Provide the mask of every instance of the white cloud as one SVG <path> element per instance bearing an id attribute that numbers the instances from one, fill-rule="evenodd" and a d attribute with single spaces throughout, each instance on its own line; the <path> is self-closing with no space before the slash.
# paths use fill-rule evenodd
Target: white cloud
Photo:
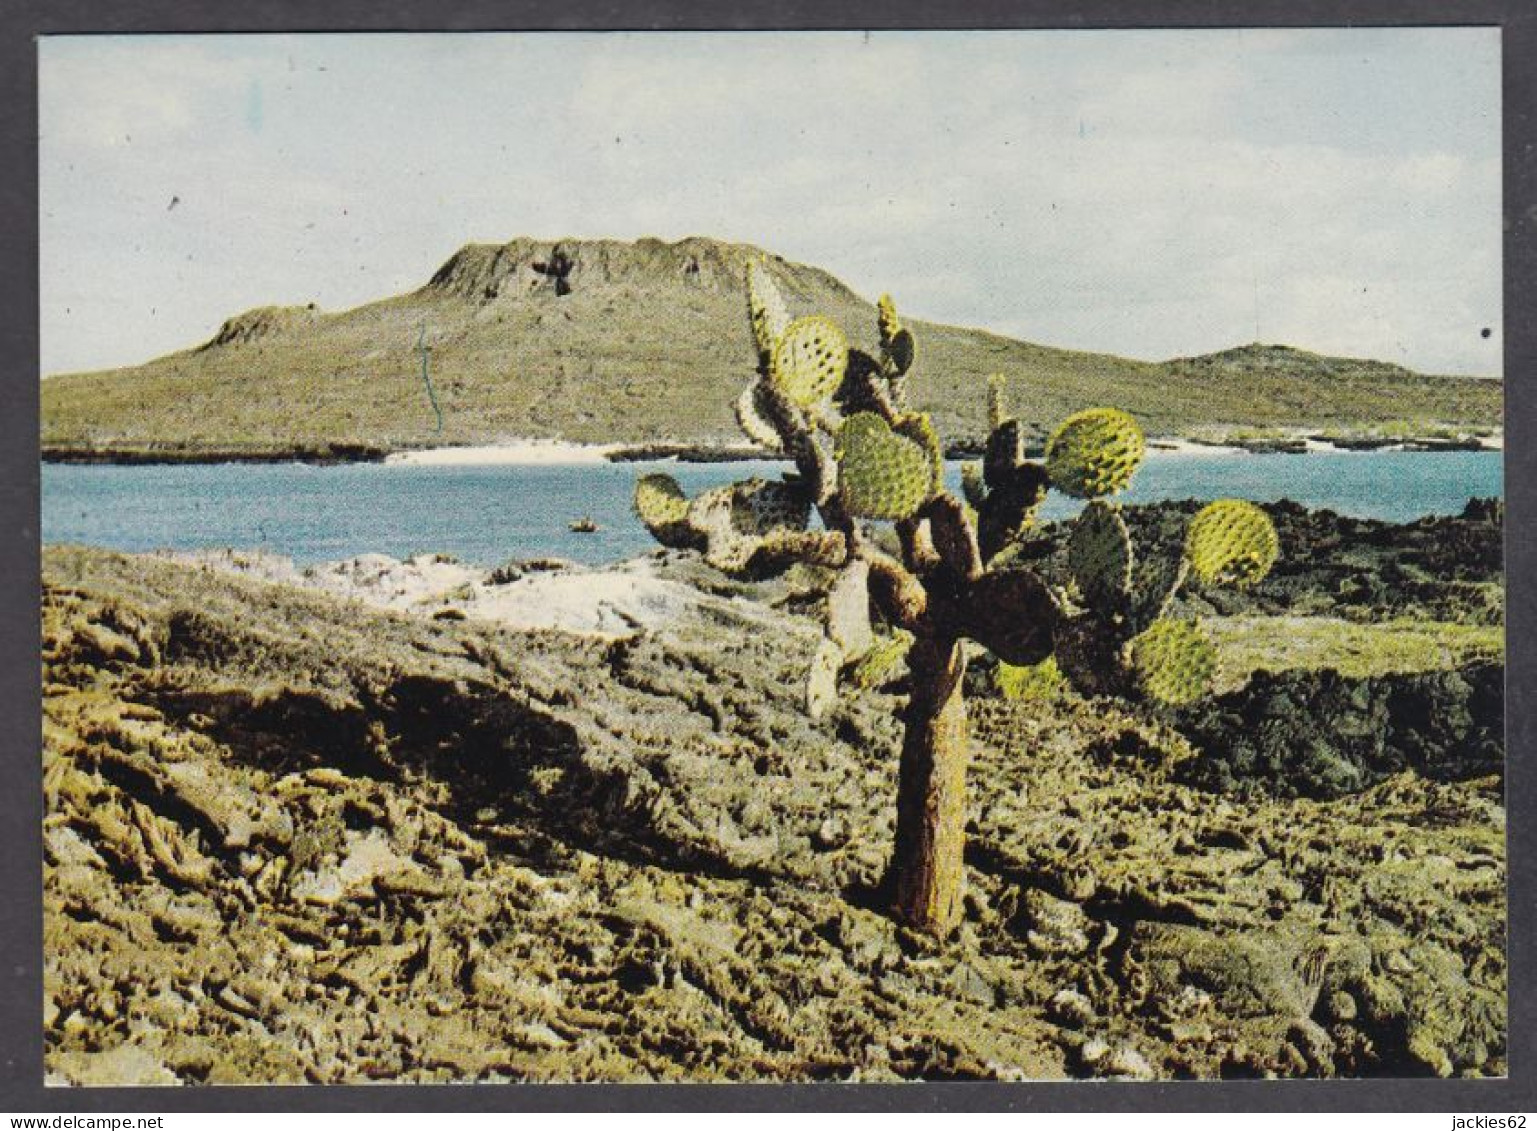
<path id="1" fill-rule="evenodd" d="M 44 371 L 123 363 L 199 340 L 226 314 L 258 302 L 315 300 L 335 309 L 415 286 L 461 242 L 518 235 L 709 236 L 747 240 L 828 269 L 867 294 L 890 289 L 914 314 L 1084 348 L 1155 358 L 1222 348 L 1254 336 L 1256 283 L 1264 337 L 1331 352 L 1383 356 L 1426 370 L 1498 372 L 1499 303 L 1498 51 L 1493 31 L 710 35 L 279 37 L 45 42 L 41 107 Z"/>

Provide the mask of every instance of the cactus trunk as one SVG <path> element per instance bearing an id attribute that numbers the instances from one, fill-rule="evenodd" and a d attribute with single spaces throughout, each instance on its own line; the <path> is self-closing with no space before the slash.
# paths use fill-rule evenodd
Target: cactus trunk
<path id="1" fill-rule="evenodd" d="M 964 848 L 966 817 L 966 777 L 969 754 L 967 714 L 962 689 L 966 657 L 960 642 L 953 638 L 918 638 L 908 654 L 911 688 L 899 774 L 895 847 L 891 867 L 890 884 L 897 915 L 911 927 L 943 938 L 960 922 L 964 884 Z"/>

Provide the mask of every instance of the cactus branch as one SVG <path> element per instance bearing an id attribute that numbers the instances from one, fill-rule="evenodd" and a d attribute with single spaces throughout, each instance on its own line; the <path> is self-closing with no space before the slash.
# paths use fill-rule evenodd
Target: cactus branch
<path id="1" fill-rule="evenodd" d="M 871 597 L 884 619 L 901 628 L 914 633 L 929 630 L 926 619 L 929 601 L 928 592 L 916 576 L 894 558 L 865 543 L 861 543 L 856 549 L 860 558 L 868 563 L 870 568 L 869 583 Z"/>
<path id="2" fill-rule="evenodd" d="M 966 513 L 964 505 L 952 495 L 947 492 L 935 496 L 920 513 L 928 522 L 934 546 L 943 564 L 956 576 L 973 582 L 982 575 L 984 566 L 975 528 Z"/>
<path id="3" fill-rule="evenodd" d="M 966 820 L 967 714 L 961 690 L 966 663 L 964 650 L 956 638 L 917 637 L 908 653 L 911 686 L 899 772 L 895 845 L 888 880 L 898 916 L 939 936 L 949 935 L 960 919 L 964 886 L 964 833 Z"/>

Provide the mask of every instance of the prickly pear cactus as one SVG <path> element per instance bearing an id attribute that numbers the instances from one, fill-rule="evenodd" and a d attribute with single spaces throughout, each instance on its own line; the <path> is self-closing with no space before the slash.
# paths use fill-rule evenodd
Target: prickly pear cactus
<path id="1" fill-rule="evenodd" d="M 796 467 L 779 482 L 753 479 L 704 491 L 691 500 L 665 475 L 644 476 L 636 486 L 636 513 L 663 544 L 699 548 L 711 565 L 736 574 L 759 577 L 804 561 L 826 570 L 823 629 L 803 691 L 808 714 L 820 719 L 834 710 L 840 685 L 890 688 L 893 673 L 905 666 L 905 729 L 898 778 L 895 845 L 888 879 L 895 912 L 914 928 L 944 936 L 956 926 L 963 908 L 967 723 L 963 699 L 969 642 L 998 658 L 997 685 L 1010 695 L 1052 694 L 1067 681 L 1089 694 L 1138 694 L 1179 703 L 1204 692 L 1215 668 L 1215 650 L 1197 626 L 1166 614 L 1187 573 L 1205 582 L 1253 582 L 1275 560 L 1275 534 L 1256 507 L 1228 502 L 1207 508 L 1192 525 L 1185 553 L 1167 572 L 1136 565 L 1124 517 L 1106 498 L 1126 488 L 1144 457 L 1145 440 L 1134 419 L 1113 408 L 1094 408 L 1070 416 L 1049 439 L 1044 462 L 1026 458 L 1027 429 L 1007 412 L 1002 378 L 989 379 L 989 433 L 981 463 L 963 468 L 964 501 L 948 492 L 944 477 L 943 448 L 929 415 L 908 404 L 907 385 L 916 355 L 914 336 L 887 295 L 878 304 L 874 344 L 853 348 L 841 327 L 819 314 L 792 320 L 765 265 L 747 271 L 748 313 L 759 365 L 735 406 L 742 430 L 756 445 L 783 453 Z M 1089 501 L 1068 539 L 1066 585 L 1048 581 L 1052 542 L 1031 533 L 1034 515 L 1050 487 Z"/>
<path id="2" fill-rule="evenodd" d="M 634 510 L 649 532 L 662 544 L 672 548 L 687 548 L 701 541 L 698 533 L 688 525 L 689 501 L 675 480 L 670 476 L 663 474 L 648 474 L 637 482 L 634 498 Z"/>
<path id="3" fill-rule="evenodd" d="M 975 509 L 979 510 L 986 502 L 988 490 L 984 480 L 982 464 L 978 461 L 969 461 L 961 466 L 961 482 L 964 499 Z"/>
<path id="4" fill-rule="evenodd" d="M 1122 601 L 1130 594 L 1133 560 L 1131 541 L 1124 519 L 1115 505 L 1096 499 L 1087 505 L 1076 521 L 1068 542 L 1068 569 L 1081 594 L 1093 606 L 1110 606 Z"/>
<path id="5" fill-rule="evenodd" d="M 1253 503 L 1241 500 L 1226 499 L 1207 504 L 1192 520 L 1187 531 L 1185 551 L 1193 574 L 1204 584 L 1232 584 L 1241 588 L 1253 585 L 1269 573 L 1279 554 L 1279 540 L 1273 524 L 1266 513 Z"/>
<path id="6" fill-rule="evenodd" d="M 765 362 L 771 358 L 778 340 L 791 323 L 784 300 L 766 269 L 758 264 L 750 263 L 748 267 L 748 303 L 750 324 L 760 357 Z"/>
<path id="7" fill-rule="evenodd" d="M 814 315 L 794 320 L 778 338 L 772 352 L 770 379 L 777 388 L 797 406 L 810 407 L 828 399 L 842 383 L 848 363 L 848 343 L 842 329 L 828 318 Z"/>
<path id="8" fill-rule="evenodd" d="M 877 326 L 879 335 L 883 344 L 890 341 L 903 327 L 895 307 L 892 297 L 888 294 L 882 294 L 878 300 L 877 309 Z"/>
<path id="9" fill-rule="evenodd" d="M 842 503 L 851 515 L 868 519 L 899 520 L 912 515 L 934 492 L 934 473 L 930 453 L 920 444 L 895 432 L 887 422 L 875 413 L 859 413 L 845 419 L 838 432 L 836 454 L 839 467 Z"/>
<path id="10" fill-rule="evenodd" d="M 997 432 L 1009 418 L 1006 405 L 1006 379 L 1001 373 L 988 376 L 988 424 L 990 432 Z"/>
<path id="11" fill-rule="evenodd" d="M 783 450 L 783 442 L 778 432 L 770 422 L 768 416 L 763 410 L 762 402 L 765 396 L 765 387 L 762 382 L 755 380 L 745 387 L 735 406 L 736 419 L 744 434 L 758 446 L 777 452 Z"/>
<path id="12" fill-rule="evenodd" d="M 911 369 L 916 357 L 916 345 L 914 337 L 910 330 L 904 327 L 897 313 L 894 303 L 889 295 L 882 295 L 878 304 L 878 329 L 883 356 L 896 376 L 904 375 Z"/>
<path id="13" fill-rule="evenodd" d="M 1092 408 L 1076 413 L 1063 422 L 1049 440 L 1046 451 L 1046 467 L 1052 486 L 1078 498 L 1093 499 L 1117 493 L 1126 488 L 1145 456 L 1145 440 L 1141 429 L 1129 414 L 1113 408 Z"/>
<path id="14" fill-rule="evenodd" d="M 1217 666 L 1216 649 L 1198 625 L 1188 620 L 1160 619 L 1131 641 L 1128 649 L 1131 670 L 1140 689 L 1151 698 L 1173 705 L 1188 703 L 1208 692 Z"/>

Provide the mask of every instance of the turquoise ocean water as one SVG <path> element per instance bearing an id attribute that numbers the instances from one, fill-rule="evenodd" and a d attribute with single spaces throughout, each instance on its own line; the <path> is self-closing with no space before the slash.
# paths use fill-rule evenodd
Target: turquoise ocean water
<path id="1" fill-rule="evenodd" d="M 753 474 L 776 477 L 783 465 L 770 463 L 706 464 L 643 463 L 552 466 L 428 466 L 397 464 L 302 465 L 44 465 L 42 469 L 42 535 L 45 542 L 90 544 L 131 551 L 219 547 L 262 548 L 307 563 L 376 552 L 402 557 L 429 551 L 450 553 L 468 562 L 492 566 L 513 558 L 556 556 L 594 564 L 644 553 L 654 545 L 629 509 L 636 476 L 658 469 L 672 473 L 689 492 Z M 1502 453 L 1329 452 L 1300 455 L 1169 455 L 1154 452 L 1139 472 L 1125 501 L 1229 497 L 1266 501 L 1286 499 L 1355 516 L 1407 521 L 1423 515 L 1458 513 L 1470 497 L 1502 495 Z M 1043 515 L 1061 518 L 1076 509 L 1069 501 L 1053 495 Z M 569 522 L 588 515 L 602 527 L 594 534 L 571 533 Z"/>

